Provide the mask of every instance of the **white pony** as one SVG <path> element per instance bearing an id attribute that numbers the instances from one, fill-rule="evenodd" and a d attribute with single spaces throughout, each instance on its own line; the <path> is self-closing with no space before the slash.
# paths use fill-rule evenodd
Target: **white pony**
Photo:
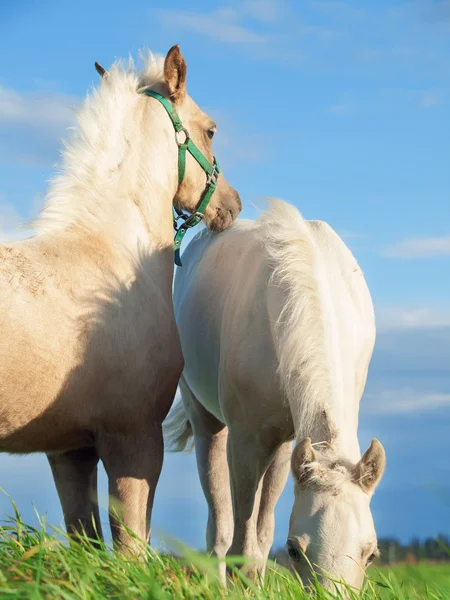
<path id="1" fill-rule="evenodd" d="M 239 220 L 221 236 L 205 233 L 196 237 L 184 252 L 184 268 L 175 274 L 174 305 L 186 365 L 180 383 L 183 403 L 176 405 L 166 424 L 167 439 L 180 451 L 193 433 L 200 477 L 209 508 L 207 547 L 219 557 L 236 554 L 252 559 L 249 574 L 263 573 L 274 534 L 274 508 L 288 476 L 291 439 L 296 441 L 290 462 L 296 488 L 286 547 L 292 563 L 305 582 L 311 575 L 312 564 L 327 586 L 326 574 L 359 589 L 366 568 L 378 553 L 376 535 L 369 505 L 374 490 L 384 472 L 385 456 L 382 445 L 375 439 L 362 458 L 357 438 L 358 410 L 375 341 L 373 304 L 362 273 L 349 249 L 325 222 L 303 220 L 297 209 L 281 201 L 276 201 L 257 221 Z"/>
<path id="2" fill-rule="evenodd" d="M 123 547 L 133 545 L 125 529 L 131 529 L 140 539 L 149 540 L 153 499 L 163 460 L 162 423 L 172 403 L 184 364 L 172 306 L 172 287 L 174 254 L 172 205 L 194 212 L 208 184 L 205 172 L 189 154 L 183 179 L 179 184 L 178 146 L 181 142 L 162 102 L 143 93 L 152 90 L 168 98 L 208 163 L 213 161 L 212 141 L 216 126 L 186 93 L 186 64 L 177 45 L 164 58 L 148 55 L 141 73 L 115 64 L 110 72 L 96 65 L 102 77 L 101 86 L 86 101 L 78 116 L 79 127 L 65 150 L 61 172 L 51 185 L 45 210 L 35 226 L 40 233 L 33 238 L 0 246 L 0 451 L 12 453 L 46 452 L 48 456 L 69 531 L 84 529 L 90 537 L 101 536 L 96 487 L 98 459 L 103 461 L 109 480 L 113 537 Z M 208 227 L 219 231 L 229 226 L 242 207 L 238 195 L 221 176 L 204 216 Z M 118 515 L 126 528 L 116 525 Z"/>

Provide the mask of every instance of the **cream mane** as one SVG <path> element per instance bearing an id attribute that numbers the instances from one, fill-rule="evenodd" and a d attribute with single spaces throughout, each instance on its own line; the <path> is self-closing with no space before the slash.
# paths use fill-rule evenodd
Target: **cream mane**
<path id="1" fill-rule="evenodd" d="M 333 409 L 337 407 L 335 373 L 328 323 L 325 323 L 325 295 L 328 291 L 323 289 L 321 258 L 307 224 L 296 207 L 279 200 L 271 200 L 270 209 L 261 215 L 257 222 L 261 232 L 259 236 L 263 243 L 273 269 L 270 283 L 286 291 L 283 308 L 275 327 L 277 342 L 280 380 L 293 412 L 294 422 L 301 425 L 301 431 L 296 431 L 296 436 L 302 438 L 320 432 L 321 439 L 333 440 L 335 427 L 332 417 Z"/>
<path id="2" fill-rule="evenodd" d="M 89 228 L 106 219 L 114 209 L 115 198 L 122 192 L 118 188 L 123 170 L 128 167 L 127 158 L 131 144 L 141 137 L 142 116 L 136 114 L 136 118 L 130 118 L 130 112 L 136 112 L 139 97 L 136 91 L 148 88 L 157 88 L 163 81 L 163 70 L 164 58 L 147 50 L 141 56 L 145 66 L 138 72 L 131 56 L 127 61 L 117 60 L 99 85 L 88 95 L 76 115 L 77 127 L 73 128 L 71 135 L 64 145 L 61 164 L 56 175 L 51 182 L 46 197 L 46 206 L 33 226 L 40 232 L 64 228 L 75 221 L 80 226 Z"/>

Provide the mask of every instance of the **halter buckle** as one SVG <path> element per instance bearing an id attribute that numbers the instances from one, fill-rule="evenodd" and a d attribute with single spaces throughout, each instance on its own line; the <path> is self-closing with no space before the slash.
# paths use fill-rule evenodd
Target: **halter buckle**
<path id="1" fill-rule="evenodd" d="M 217 185 L 218 180 L 219 178 L 220 172 L 217 168 L 217 164 L 213 164 L 211 172 L 208 174 L 207 179 L 207 184 L 212 184 Z"/>
<path id="2" fill-rule="evenodd" d="M 183 127 L 183 129 L 175 131 L 175 137 L 178 148 L 179 147 L 187 143 L 190 138 L 189 135 L 189 133 L 186 128 Z M 183 142 L 179 139 L 179 135 L 180 133 L 184 133 L 185 134 L 185 138 Z"/>
<path id="3" fill-rule="evenodd" d="M 186 219 L 182 226 L 183 227 L 189 228 L 196 225 L 204 219 L 204 214 L 199 212 L 194 213 L 188 217 Z"/>

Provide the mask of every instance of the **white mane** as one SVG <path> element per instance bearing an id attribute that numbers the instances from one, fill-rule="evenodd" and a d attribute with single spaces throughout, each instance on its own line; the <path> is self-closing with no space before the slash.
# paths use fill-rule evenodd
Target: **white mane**
<path id="1" fill-rule="evenodd" d="M 46 198 L 46 205 L 38 219 L 33 225 L 38 231 L 43 232 L 62 228 L 75 221 L 80 225 L 86 226 L 105 217 L 104 212 L 113 209 L 105 195 L 112 201 L 115 194 L 107 190 L 117 191 L 118 176 L 131 141 L 139 138 L 140 119 L 129 119 L 130 112 L 136 108 L 138 97 L 137 91 L 147 88 L 156 88 L 162 83 L 164 58 L 147 50 L 140 55 L 144 65 L 142 71 L 136 71 L 134 62 L 131 56 L 127 61 L 119 60 L 115 62 L 109 72 L 102 79 L 99 87 L 92 90 L 87 96 L 76 116 L 78 126 L 73 129 L 70 139 L 64 142 L 64 149 L 62 153 L 62 163 L 58 169 L 59 173 L 51 182 Z"/>
<path id="2" fill-rule="evenodd" d="M 259 217 L 258 222 L 261 232 L 259 236 L 269 257 L 273 270 L 270 283 L 286 291 L 283 309 L 275 326 L 279 366 L 279 375 L 292 411 L 295 423 L 300 424 L 302 431 L 296 431 L 296 436 L 302 438 L 317 432 L 330 442 L 334 435 L 334 426 L 331 414 L 336 400 L 333 396 L 336 392 L 331 356 L 329 335 L 324 316 L 324 291 L 321 285 L 322 264 L 314 240 L 306 223 L 296 207 L 279 200 L 271 200 L 269 209 Z"/>

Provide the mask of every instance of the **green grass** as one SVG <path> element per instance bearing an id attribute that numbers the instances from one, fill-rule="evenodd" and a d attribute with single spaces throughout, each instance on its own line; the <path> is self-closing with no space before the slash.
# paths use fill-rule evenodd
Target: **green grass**
<path id="1" fill-rule="evenodd" d="M 216 600 L 221 598 L 292 599 L 311 598 L 302 589 L 298 581 L 288 572 L 274 565 L 270 567 L 263 587 L 246 586 L 245 580 L 239 578 L 225 590 L 216 580 L 217 565 L 214 560 L 193 552 L 187 552 L 185 558 L 181 560 L 149 551 L 149 560 L 147 564 L 118 555 L 104 547 L 94 548 L 85 540 L 70 544 L 61 532 L 44 533 L 45 526 L 35 529 L 22 523 L 18 514 L 14 519 L 0 527 L 0 598 L 43 599 L 97 599 L 102 598 L 163 600 L 171 598 Z M 393 569 L 372 569 L 368 582 L 360 597 L 369 600 L 376 598 L 391 599 L 423 599 L 450 598 L 450 565 L 445 565 L 399 566 Z M 335 596 L 318 587 L 313 597 L 320 598 L 335 598 Z"/>
<path id="2" fill-rule="evenodd" d="M 436 564 L 421 563 L 416 565 L 400 565 L 390 568 L 386 567 L 370 569 L 368 576 L 373 579 L 386 584 L 390 589 L 385 590 L 379 589 L 379 597 L 382 598 L 429 599 L 450 599 L 450 563 Z"/>

